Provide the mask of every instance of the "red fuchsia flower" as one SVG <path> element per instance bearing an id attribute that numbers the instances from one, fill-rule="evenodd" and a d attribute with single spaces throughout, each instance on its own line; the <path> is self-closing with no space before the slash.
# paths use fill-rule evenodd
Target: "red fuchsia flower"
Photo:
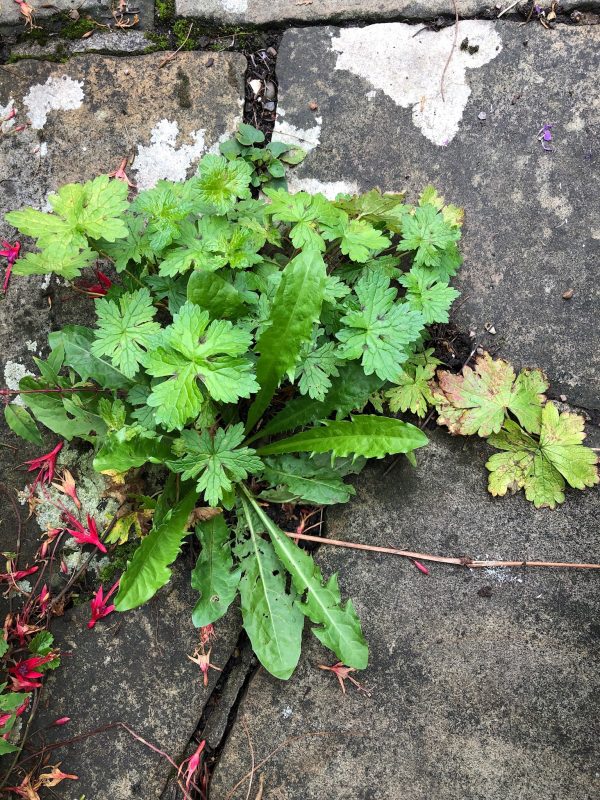
<path id="1" fill-rule="evenodd" d="M 6 294 L 13 266 L 17 259 L 18 259 L 21 246 L 17 240 L 13 245 L 3 239 L 2 243 L 3 249 L 0 250 L 0 256 L 7 258 L 7 265 L 4 279 L 2 287 L 2 291 Z M 10 119 L 16 115 L 13 108 L 11 114 L 7 117 L 5 121 Z"/>
<path id="2" fill-rule="evenodd" d="M 38 668 L 58 657 L 56 653 L 51 653 L 45 656 L 35 656 L 22 660 L 13 666 L 8 668 L 8 672 L 11 677 L 14 691 L 29 691 L 42 686 L 39 678 L 43 677 L 43 672 L 39 671 Z"/>
<path id="3" fill-rule="evenodd" d="M 429 571 L 422 563 L 415 559 L 414 558 L 412 562 L 414 565 L 419 571 L 425 575 L 429 575 Z"/>
<path id="4" fill-rule="evenodd" d="M 106 295 L 108 291 L 112 286 L 112 282 L 108 276 L 100 270 L 96 269 L 95 272 L 97 280 L 96 283 L 91 283 L 80 282 L 77 284 L 78 288 L 85 292 L 87 294 L 93 297 Z"/>
<path id="5" fill-rule="evenodd" d="M 56 460 L 59 453 L 63 446 L 63 442 L 59 442 L 55 448 L 50 452 L 37 458 L 24 462 L 24 465 L 29 465 L 28 472 L 39 470 L 33 485 L 32 490 L 34 490 L 38 484 L 42 485 L 51 483 L 53 479 L 56 465 Z"/>
<path id="6" fill-rule="evenodd" d="M 193 656 L 188 656 L 188 658 L 198 665 L 203 675 L 203 685 L 208 687 L 209 675 L 209 669 L 213 669 L 217 671 L 222 671 L 222 669 L 212 664 L 210 661 L 211 648 L 206 653 L 202 650 L 196 649 Z"/>
<path id="7" fill-rule="evenodd" d="M 79 780 L 77 775 L 65 773 L 59 769 L 60 764 L 58 764 L 51 768 L 49 772 L 40 774 L 39 781 L 40 786 L 48 788 L 55 787 L 65 779 L 74 780 Z"/>
<path id="8" fill-rule="evenodd" d="M 4 727 L 5 724 L 10 720 L 14 713 L 16 717 L 20 716 L 27 710 L 30 700 L 28 696 L 25 701 L 17 708 L 15 712 L 11 712 L 0 715 L 0 728 Z"/>
<path id="9" fill-rule="evenodd" d="M 96 591 L 90 604 L 92 615 L 86 626 L 90 629 L 94 627 L 97 621 L 107 616 L 115 610 L 115 604 L 107 605 L 108 601 L 114 593 L 119 588 L 120 579 L 119 578 L 104 597 L 102 584 Z"/>
<path id="10" fill-rule="evenodd" d="M 65 561 L 66 560 L 62 559 L 60 565 L 60 572 L 65 575 L 68 574 L 69 570 L 68 566 Z"/>
<path id="11" fill-rule="evenodd" d="M 71 719 L 70 717 L 66 716 L 56 719 L 52 724 L 52 726 L 63 726 L 69 723 Z"/>
<path id="12" fill-rule="evenodd" d="M 127 158 L 123 158 L 118 168 L 114 171 L 108 174 L 108 177 L 114 178 L 126 183 L 130 188 L 136 188 L 134 183 L 130 180 L 125 171 L 127 164 L 128 159 Z"/>
<path id="13" fill-rule="evenodd" d="M 37 599 L 41 615 L 45 616 L 47 612 L 50 599 L 51 599 L 51 595 L 46 584 L 44 584 L 40 594 Z"/>
<path id="14" fill-rule="evenodd" d="M 0 581 L 6 581 L 14 583 L 38 571 L 39 567 L 37 565 L 24 570 L 20 570 L 12 571 L 13 563 L 11 560 L 8 565 L 8 572 L 4 573 L 0 573 Z"/>
<path id="15" fill-rule="evenodd" d="M 356 672 L 356 668 L 346 667 L 342 662 L 338 662 L 332 666 L 318 665 L 318 668 L 324 670 L 332 672 L 337 678 L 343 693 L 346 694 L 345 681 L 347 679 L 361 692 L 369 696 L 369 692 L 349 673 Z"/>
<path id="16" fill-rule="evenodd" d="M 81 507 L 81 503 L 77 495 L 75 481 L 72 475 L 68 469 L 64 469 L 62 475 L 61 481 L 52 483 L 54 488 L 71 498 L 79 510 Z"/>
<path id="17" fill-rule="evenodd" d="M 106 553 L 107 549 L 100 540 L 95 520 L 88 514 L 87 517 L 87 529 L 74 517 L 70 514 L 66 513 L 70 523 L 74 525 L 74 528 L 67 528 L 68 533 L 72 535 L 79 544 L 90 544 L 98 548 L 101 552 Z"/>
<path id="18" fill-rule="evenodd" d="M 29 637 L 42 629 L 35 625 L 29 624 L 29 611 L 25 609 L 22 613 L 14 616 L 10 615 L 7 619 L 6 634 L 17 639 L 21 646 L 25 645 Z"/>
<path id="19" fill-rule="evenodd" d="M 178 769 L 178 776 L 185 772 L 185 785 L 186 791 L 189 791 L 194 777 L 198 771 L 201 759 L 201 755 L 206 745 L 206 741 L 202 740 L 193 755 L 183 761 Z"/>

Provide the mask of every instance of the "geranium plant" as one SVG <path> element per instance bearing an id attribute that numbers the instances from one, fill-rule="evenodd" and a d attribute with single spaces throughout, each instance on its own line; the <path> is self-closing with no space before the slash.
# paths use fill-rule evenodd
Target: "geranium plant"
<path id="1" fill-rule="evenodd" d="M 275 677 L 288 678 L 298 662 L 305 616 L 313 623 L 313 632 L 348 668 L 365 668 L 369 652 L 352 601 L 342 602 L 336 574 L 325 579 L 309 553 L 293 542 L 269 513 L 275 504 L 324 505 L 345 502 L 355 493 L 345 477 L 360 470 L 367 459 L 403 453 L 411 460 L 428 439 L 419 427 L 393 415 L 396 411 L 420 413 L 433 399 L 428 385 L 438 363 L 428 345 L 428 324 L 448 321 L 448 310 L 459 293 L 448 284 L 462 263 L 457 246 L 463 214 L 428 187 L 413 206 L 401 195 L 374 190 L 359 196 L 325 197 L 268 185 L 264 164 L 279 181 L 281 169 L 272 162 L 293 148 L 275 145 L 262 161 L 246 125 L 234 146 L 223 145 L 224 155 L 205 155 L 194 177 L 182 183 L 161 182 L 129 201 L 127 184 L 102 175 L 82 185 L 69 183 L 50 197 L 52 214 L 29 209 L 10 213 L 6 219 L 24 234 L 35 238 L 39 249 L 15 261 L 13 275 L 55 273 L 71 281 L 99 260 L 112 265 L 120 279 L 97 284 L 96 321 L 92 327 L 68 326 L 50 335 L 50 356 L 38 364 L 40 376 L 21 379 L 22 397 L 29 410 L 6 418 L 18 433 L 37 441 L 36 420 L 65 439 L 83 439 L 96 447 L 95 468 L 114 477 L 150 464 L 164 466 L 166 479 L 159 500 L 138 499 L 154 519 L 123 575 L 113 605 L 122 612 L 148 601 L 170 578 L 172 565 L 193 523 L 201 551 L 191 579 L 200 596 L 192 612 L 194 623 L 201 628 L 219 620 L 239 594 L 244 626 L 259 660 Z M 371 397 L 376 408 L 389 402 L 393 414 L 363 413 Z M 251 194 L 260 184 L 265 192 L 260 199 Z"/>

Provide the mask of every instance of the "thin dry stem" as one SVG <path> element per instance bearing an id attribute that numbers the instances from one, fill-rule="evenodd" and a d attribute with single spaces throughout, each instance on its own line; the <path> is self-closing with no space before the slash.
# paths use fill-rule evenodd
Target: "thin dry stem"
<path id="1" fill-rule="evenodd" d="M 394 555 L 421 561 L 428 561 L 472 568 L 525 567 L 541 567 L 579 569 L 600 569 L 600 564 L 559 562 L 524 560 L 507 561 L 493 560 L 473 560 L 466 556 L 460 558 L 439 556 L 388 547 L 362 544 L 286 531 L 287 537 L 318 543 L 322 545 L 329 545 L 346 548 Z"/>

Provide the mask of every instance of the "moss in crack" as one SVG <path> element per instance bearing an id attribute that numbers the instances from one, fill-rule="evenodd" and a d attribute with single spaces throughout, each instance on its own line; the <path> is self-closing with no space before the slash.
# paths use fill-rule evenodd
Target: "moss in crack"
<path id="1" fill-rule="evenodd" d="M 199 47 L 200 43 L 197 35 L 195 26 L 187 20 L 180 19 L 174 23 L 172 29 L 175 40 L 175 46 L 185 51 L 190 51 Z"/>
<path id="2" fill-rule="evenodd" d="M 83 35 L 97 28 L 97 24 L 91 17 L 81 17 L 76 21 L 71 19 L 67 16 L 63 17 L 67 22 L 61 29 L 61 36 L 67 39 L 74 40 L 81 39 Z"/>
<path id="3" fill-rule="evenodd" d="M 133 539 L 125 543 L 116 547 L 110 558 L 110 562 L 101 568 L 98 574 L 99 581 L 102 583 L 114 583 L 117 577 L 124 572 L 133 555 L 140 543 L 138 539 Z"/>
<path id="4" fill-rule="evenodd" d="M 165 23 L 172 21 L 175 15 L 175 0 L 156 0 L 155 7 L 155 15 L 158 21 Z"/>
<path id="5" fill-rule="evenodd" d="M 146 32 L 146 39 L 152 44 L 146 48 L 144 52 L 149 53 L 171 49 L 170 48 L 169 38 L 167 34 L 160 34 L 152 32 Z"/>

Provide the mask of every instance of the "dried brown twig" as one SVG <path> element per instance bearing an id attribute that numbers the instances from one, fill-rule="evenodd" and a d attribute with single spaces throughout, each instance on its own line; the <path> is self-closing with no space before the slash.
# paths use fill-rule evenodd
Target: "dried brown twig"
<path id="1" fill-rule="evenodd" d="M 291 532 L 285 532 L 288 537 L 318 543 L 322 545 L 329 545 L 372 552 L 376 552 L 404 557 L 412 560 L 427 561 L 472 568 L 545 567 L 554 568 L 587 569 L 600 569 L 600 564 L 519 560 L 511 561 L 489 560 L 474 560 L 467 556 L 459 557 L 447 557 L 415 552 L 389 547 L 369 545 Z"/>

